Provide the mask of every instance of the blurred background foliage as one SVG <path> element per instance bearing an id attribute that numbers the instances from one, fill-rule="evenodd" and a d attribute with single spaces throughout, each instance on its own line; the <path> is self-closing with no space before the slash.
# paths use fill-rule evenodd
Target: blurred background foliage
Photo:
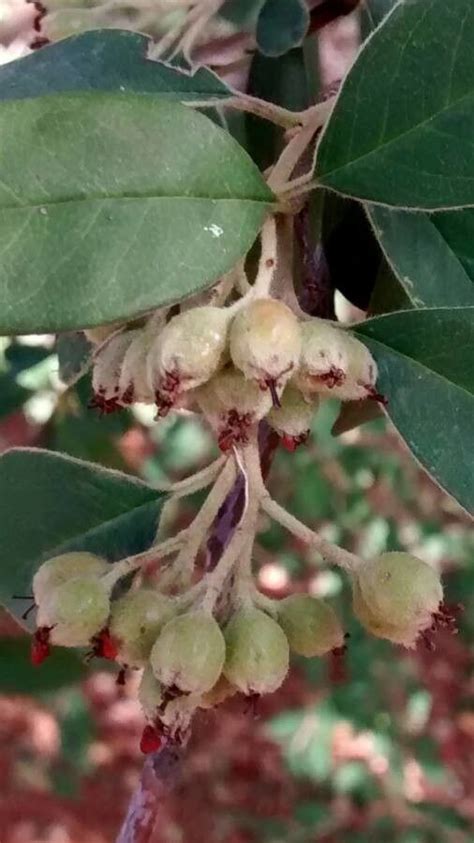
<path id="1" fill-rule="evenodd" d="M 344 618 L 350 637 L 344 677 L 337 681 L 329 661 L 296 659 L 283 689 L 250 712 L 239 698 L 199 718 L 181 782 L 175 793 L 165 801 L 155 841 L 246 843 L 261 841 L 300 843 L 365 843 L 369 840 L 399 843 L 463 843 L 471 840 L 474 800 L 472 648 L 474 595 L 473 534 L 469 517 L 428 479 L 383 418 L 335 437 L 332 432 L 339 406 L 327 401 L 315 417 L 311 442 L 292 455 L 278 450 L 269 479 L 274 493 L 291 511 L 330 538 L 366 556 L 405 547 L 444 571 L 448 603 L 463 603 L 459 636 L 439 635 L 435 653 L 420 649 L 410 653 L 368 637 L 351 615 L 347 582 L 281 529 L 262 520 L 256 562 L 261 589 L 275 597 L 306 589 L 331 600 Z M 134 675 L 123 689 L 102 662 L 86 666 L 74 653 L 58 650 L 39 672 L 29 667 L 27 638 L 10 618 L 2 614 L 0 628 L 0 819 L 2 843 L 99 843 L 113 840 L 142 764 L 137 743 L 142 726 Z M 192 418 L 171 418 L 158 426 L 144 406 L 102 419 L 87 407 L 91 387 L 87 374 L 67 391 L 60 385 L 53 337 L 0 340 L 0 448 L 39 445 L 136 474 L 152 484 L 168 476 L 176 480 L 205 465 L 215 453 L 209 432 Z M 170 517 L 179 523 L 190 520 L 200 496 L 188 500 Z"/>

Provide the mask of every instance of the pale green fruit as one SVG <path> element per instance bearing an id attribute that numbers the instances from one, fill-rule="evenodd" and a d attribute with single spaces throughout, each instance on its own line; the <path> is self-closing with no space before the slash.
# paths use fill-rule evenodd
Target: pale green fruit
<path id="1" fill-rule="evenodd" d="M 192 389 L 208 380 L 222 365 L 226 348 L 229 318 L 228 313 L 223 309 L 211 306 L 203 306 L 190 309 L 173 317 L 160 333 L 151 346 L 147 359 L 148 381 L 153 392 L 168 394 L 169 400 L 173 402 L 182 391 Z"/>
<path id="2" fill-rule="evenodd" d="M 143 672 L 138 691 L 138 700 L 147 719 L 154 721 L 157 716 L 157 711 L 162 701 L 162 697 L 161 686 L 154 674 L 150 665 L 147 665 Z"/>
<path id="3" fill-rule="evenodd" d="M 286 635 L 291 648 L 295 653 L 307 657 L 321 656 L 344 645 L 344 634 L 338 618 L 332 607 L 321 599 L 305 594 L 294 594 L 278 602 L 278 621 Z"/>
<path id="4" fill-rule="evenodd" d="M 387 626 L 403 632 L 405 639 L 410 641 L 432 625 L 433 615 L 437 612 L 443 597 L 443 588 L 437 572 L 421 560 L 405 552 L 389 552 L 364 564 L 357 573 L 357 583 L 361 598 L 373 622 L 380 625 L 382 629 Z"/>
<path id="5" fill-rule="evenodd" d="M 109 570 L 108 564 L 101 558 L 91 553 L 85 552 L 70 552 L 51 558 L 42 564 L 34 576 L 32 585 L 35 602 L 40 605 L 56 587 L 74 577 L 79 576 L 99 577 Z"/>
<path id="6" fill-rule="evenodd" d="M 385 639 L 397 644 L 410 648 L 415 645 L 418 634 L 418 630 L 414 629 L 410 626 L 405 628 L 399 627 L 373 615 L 367 605 L 361 593 L 359 585 L 356 579 L 353 582 L 353 607 L 354 615 L 368 632 L 376 637 Z"/>
<path id="7" fill-rule="evenodd" d="M 289 665 L 289 646 L 287 638 L 278 623 L 262 611 L 255 608 L 245 608 L 235 612 L 225 630 L 226 654 L 224 674 L 230 683 L 246 694 L 263 694 L 273 692 L 281 685 L 287 674 Z"/>
<path id="8" fill-rule="evenodd" d="M 119 384 L 121 371 L 126 352 L 139 332 L 135 330 L 129 330 L 112 336 L 102 345 L 98 347 L 93 358 L 92 383 L 94 396 L 91 405 L 103 411 L 109 412 L 120 408 L 120 388 Z"/>
<path id="9" fill-rule="evenodd" d="M 174 617 L 166 624 L 154 645 L 150 657 L 150 662 L 156 678 L 165 686 L 175 686 L 184 692 L 205 693 L 213 687 L 221 674 L 225 655 L 225 645 L 223 635 L 215 619 L 206 612 L 198 610 Z"/>
<path id="10" fill-rule="evenodd" d="M 375 395 L 375 385 L 378 373 L 377 365 L 368 348 L 356 338 L 346 332 L 343 334 L 344 344 L 347 352 L 348 366 L 345 380 L 340 386 L 336 385 L 332 392 L 333 396 L 342 400 L 360 400 Z"/>
<path id="11" fill-rule="evenodd" d="M 168 622 L 175 612 L 175 604 L 172 599 L 151 589 L 142 588 L 134 592 L 130 592 L 112 604 L 109 626 L 110 635 L 117 641 L 118 649 L 118 659 L 123 663 L 133 667 L 142 666 L 148 658 L 152 648 L 163 626 Z"/>
<path id="12" fill-rule="evenodd" d="M 110 610 L 109 589 L 102 580 L 84 576 L 77 576 L 59 585 L 39 607 L 37 621 L 38 627 L 52 627 L 50 639 L 52 643 L 65 646 L 86 646 L 94 636 L 106 625 Z"/>
<path id="13" fill-rule="evenodd" d="M 268 414 L 266 418 L 267 422 L 282 436 L 288 436 L 297 439 L 306 435 L 309 433 L 313 417 L 319 405 L 319 400 L 317 396 L 312 396 L 311 400 L 306 400 L 300 391 L 288 384 L 282 396 L 280 407 L 273 407 Z"/>
<path id="14" fill-rule="evenodd" d="M 232 323 L 229 335 L 230 353 L 234 365 L 241 370 L 246 378 L 256 380 L 262 388 L 283 386 L 298 366 L 301 349 L 301 336 L 299 323 L 295 315 L 283 302 L 270 298 L 256 299 L 238 312 Z"/>
<path id="15" fill-rule="evenodd" d="M 196 400 L 201 410 L 216 434 L 220 447 L 224 451 L 236 444 L 247 443 L 249 433 L 253 426 L 267 414 L 272 405 L 272 399 L 269 391 L 260 389 L 256 382 L 246 380 L 243 374 L 232 367 L 226 369 L 214 376 L 211 380 L 196 391 Z"/>
<path id="16" fill-rule="evenodd" d="M 154 394 L 148 383 L 146 372 L 146 362 L 151 344 L 151 339 L 146 329 L 136 330 L 135 335 L 124 356 L 119 379 L 119 387 L 120 403 L 127 405 L 137 402 L 150 404 L 154 404 Z"/>
<path id="17" fill-rule="evenodd" d="M 294 377 L 294 384 L 305 394 L 321 393 L 327 395 L 334 395 L 335 386 L 340 386 L 345 382 L 349 365 L 348 351 L 344 332 L 328 321 L 316 318 L 301 323 L 302 348 L 299 368 Z"/>

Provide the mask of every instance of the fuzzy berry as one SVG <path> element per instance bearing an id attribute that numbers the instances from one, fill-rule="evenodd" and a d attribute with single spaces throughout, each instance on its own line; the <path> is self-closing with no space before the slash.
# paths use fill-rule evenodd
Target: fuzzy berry
<path id="1" fill-rule="evenodd" d="M 118 647 L 117 659 L 123 663 L 132 667 L 142 666 L 148 658 L 152 648 L 162 628 L 170 619 L 175 611 L 174 601 L 152 589 L 142 588 L 136 591 L 130 592 L 112 604 L 109 627 L 112 637 L 117 641 Z"/>
<path id="2" fill-rule="evenodd" d="M 154 394 L 148 383 L 146 368 L 146 362 L 151 343 L 151 339 L 145 328 L 137 331 L 125 354 L 120 372 L 119 385 L 119 400 L 122 405 L 128 405 L 136 403 L 154 404 Z"/>
<path id="3" fill-rule="evenodd" d="M 331 323 L 321 319 L 314 318 L 301 324 L 302 348 L 299 368 L 295 375 L 294 380 L 295 385 L 305 394 L 319 393 L 324 394 L 334 394 L 334 389 L 341 386 L 346 380 L 349 363 L 347 346 L 344 333 Z"/>
<path id="4" fill-rule="evenodd" d="M 409 647 L 415 646 L 418 637 L 435 624 L 443 598 L 443 589 L 439 576 L 433 568 L 414 556 L 401 552 L 389 552 L 364 564 L 357 573 L 354 584 L 353 601 L 355 614 L 371 633 Z"/>
<path id="5" fill-rule="evenodd" d="M 153 647 L 150 657 L 150 662 L 156 678 L 165 686 L 175 686 L 183 692 L 200 694 L 209 691 L 216 683 L 221 673 L 224 661 L 225 651 L 224 639 L 218 624 L 213 617 L 205 612 L 197 610 L 172 618 L 164 627 Z"/>
<path id="6" fill-rule="evenodd" d="M 46 600 L 39 604 L 37 620 L 38 627 L 51 627 L 51 633 L 50 638 L 52 643 L 65 646 L 87 646 L 91 640 L 106 624 L 110 609 L 109 592 L 101 580 L 83 576 L 78 576 L 66 581 L 50 592 Z"/>
<path id="7" fill-rule="evenodd" d="M 265 418 L 269 424 L 280 436 L 283 446 L 288 450 L 292 451 L 300 444 L 304 443 L 308 438 L 313 417 L 319 405 L 319 400 L 317 396 L 313 396 L 309 399 L 305 399 L 301 392 L 288 384 L 283 394 L 280 408 L 273 407 Z"/>
<path id="8" fill-rule="evenodd" d="M 271 406 L 272 400 L 269 392 L 260 390 L 256 383 L 249 381 L 239 372 L 232 368 L 226 368 L 196 392 L 196 399 L 204 415 L 215 432 L 222 451 L 226 451 L 234 445 L 247 443 L 250 430 L 267 414 Z"/>
<path id="9" fill-rule="evenodd" d="M 34 575 L 32 585 L 35 601 L 38 605 L 46 599 L 49 592 L 68 580 L 76 576 L 83 576 L 99 577 L 108 571 L 108 562 L 93 554 L 85 552 L 71 552 L 54 557 L 43 563 Z"/>
<path id="10" fill-rule="evenodd" d="M 237 313 L 231 325 L 229 338 L 231 358 L 235 366 L 242 371 L 247 379 L 256 381 L 261 389 L 269 389 L 276 407 L 280 404 L 278 392 L 286 383 L 298 366 L 301 349 L 301 335 L 298 320 L 291 310 L 282 302 L 269 298 L 254 301 Z"/>
<path id="11" fill-rule="evenodd" d="M 372 398 L 385 403 L 383 398 L 376 390 L 375 386 L 378 374 L 377 366 L 368 348 L 356 338 L 344 331 L 344 343 L 348 360 L 348 365 L 344 382 L 335 386 L 332 393 L 334 397 L 344 400 L 361 400 L 367 398 Z"/>
<path id="12" fill-rule="evenodd" d="M 120 395 L 120 376 L 124 359 L 127 351 L 138 332 L 134 330 L 124 332 L 113 336 L 103 345 L 99 347 L 94 357 L 92 375 L 93 397 L 89 406 L 96 408 L 104 414 L 108 414 L 121 408 Z"/>
<path id="13" fill-rule="evenodd" d="M 159 413 L 164 416 L 178 401 L 181 394 L 209 380 L 223 363 L 226 348 L 229 316 L 224 309 L 210 306 L 203 306 L 186 311 L 173 317 L 161 332 L 152 345 L 147 358 L 147 372 L 148 382 L 154 394 Z"/>
<path id="14" fill-rule="evenodd" d="M 291 648 L 295 653 L 307 657 L 321 656 L 336 649 L 344 646 L 344 634 L 338 618 L 331 606 L 321 599 L 305 594 L 294 594 L 278 602 L 278 621 L 287 637 Z"/>
<path id="15" fill-rule="evenodd" d="M 278 623 L 261 610 L 254 608 L 244 608 L 237 611 L 230 620 L 225 630 L 226 656 L 224 674 L 230 683 L 247 695 L 272 693 L 281 685 L 287 674 L 289 663 L 289 644 L 284 632 Z"/>

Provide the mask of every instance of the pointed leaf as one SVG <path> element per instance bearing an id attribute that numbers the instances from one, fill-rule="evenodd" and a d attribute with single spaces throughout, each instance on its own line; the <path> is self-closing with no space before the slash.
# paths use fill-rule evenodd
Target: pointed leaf
<path id="1" fill-rule="evenodd" d="M 139 552 L 151 546 L 164 496 L 143 483 L 128 476 L 51 452 L 32 449 L 14 449 L 0 457 L 0 600 L 19 620 L 26 602 L 12 598 L 14 594 L 25 595 L 31 592 L 32 577 L 42 561 L 60 552 L 71 550 L 85 550 L 99 554 L 111 561 Z"/>
<path id="2" fill-rule="evenodd" d="M 4 103 L 0 110 L 0 132 L 2 139 L 0 158 L 0 333 L 25 333 L 67 330 L 121 320 L 179 300 L 212 284 L 250 248 L 273 198 L 255 165 L 229 134 L 192 109 L 156 98 L 127 94 L 73 94 Z"/>
<path id="3" fill-rule="evenodd" d="M 353 328 L 372 351 L 379 367 L 378 388 L 388 397 L 387 413 L 416 457 L 439 484 L 449 492 L 470 512 L 474 507 L 474 459 L 472 445 L 474 441 L 474 307 L 438 308 L 400 312 L 370 319 Z"/>
<path id="4" fill-rule="evenodd" d="M 105 30 L 85 32 L 65 39 L 36 51 L 25 57 L 0 67 L 0 100 L 21 99 L 62 92 L 83 91 L 114 91 L 158 94 L 162 98 L 178 101 L 228 98 L 234 94 L 214 73 L 202 67 L 192 75 L 159 62 L 151 61 L 146 57 L 151 40 L 143 35 L 123 30 Z"/>
<path id="5" fill-rule="evenodd" d="M 321 139 L 317 156 L 316 175 L 321 184 L 356 198 L 390 205 L 432 210 L 474 205 L 474 56 L 472 48 L 472 34 L 474 30 L 474 5 L 471 0 L 412 0 L 398 3 L 364 44 L 342 87 L 331 117 Z"/>
<path id="6" fill-rule="evenodd" d="M 425 307 L 474 305 L 474 210 L 469 209 L 431 215 L 390 210 L 382 207 L 370 206 L 368 211 L 374 230 L 389 262 L 407 295 L 416 307 Z"/>

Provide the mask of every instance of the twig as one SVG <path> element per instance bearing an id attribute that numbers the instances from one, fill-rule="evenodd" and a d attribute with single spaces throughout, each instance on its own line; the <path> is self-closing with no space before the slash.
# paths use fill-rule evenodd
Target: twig
<path id="1" fill-rule="evenodd" d="M 279 523 L 307 545 L 312 547 L 328 562 L 343 568 L 349 572 L 354 572 L 363 561 L 357 556 L 326 540 L 292 515 L 266 493 L 261 500 L 262 509 L 274 520 Z"/>
<path id="2" fill-rule="evenodd" d="M 335 320 L 334 301 L 334 293 L 328 268 L 323 251 L 320 245 L 315 249 L 311 240 L 310 231 L 310 216 L 307 204 L 294 218 L 294 226 L 295 234 L 301 250 L 302 268 L 302 288 L 300 296 L 300 305 L 306 313 L 328 319 Z"/>
<path id="3" fill-rule="evenodd" d="M 181 759 L 184 751 L 183 747 L 172 746 L 168 745 L 155 754 L 148 756 L 144 764 L 139 785 L 130 802 L 127 814 L 121 829 L 116 839 L 116 843 L 147 843 L 151 840 L 158 816 L 159 806 L 164 796 L 171 791 L 176 784 L 179 777 Z"/>

